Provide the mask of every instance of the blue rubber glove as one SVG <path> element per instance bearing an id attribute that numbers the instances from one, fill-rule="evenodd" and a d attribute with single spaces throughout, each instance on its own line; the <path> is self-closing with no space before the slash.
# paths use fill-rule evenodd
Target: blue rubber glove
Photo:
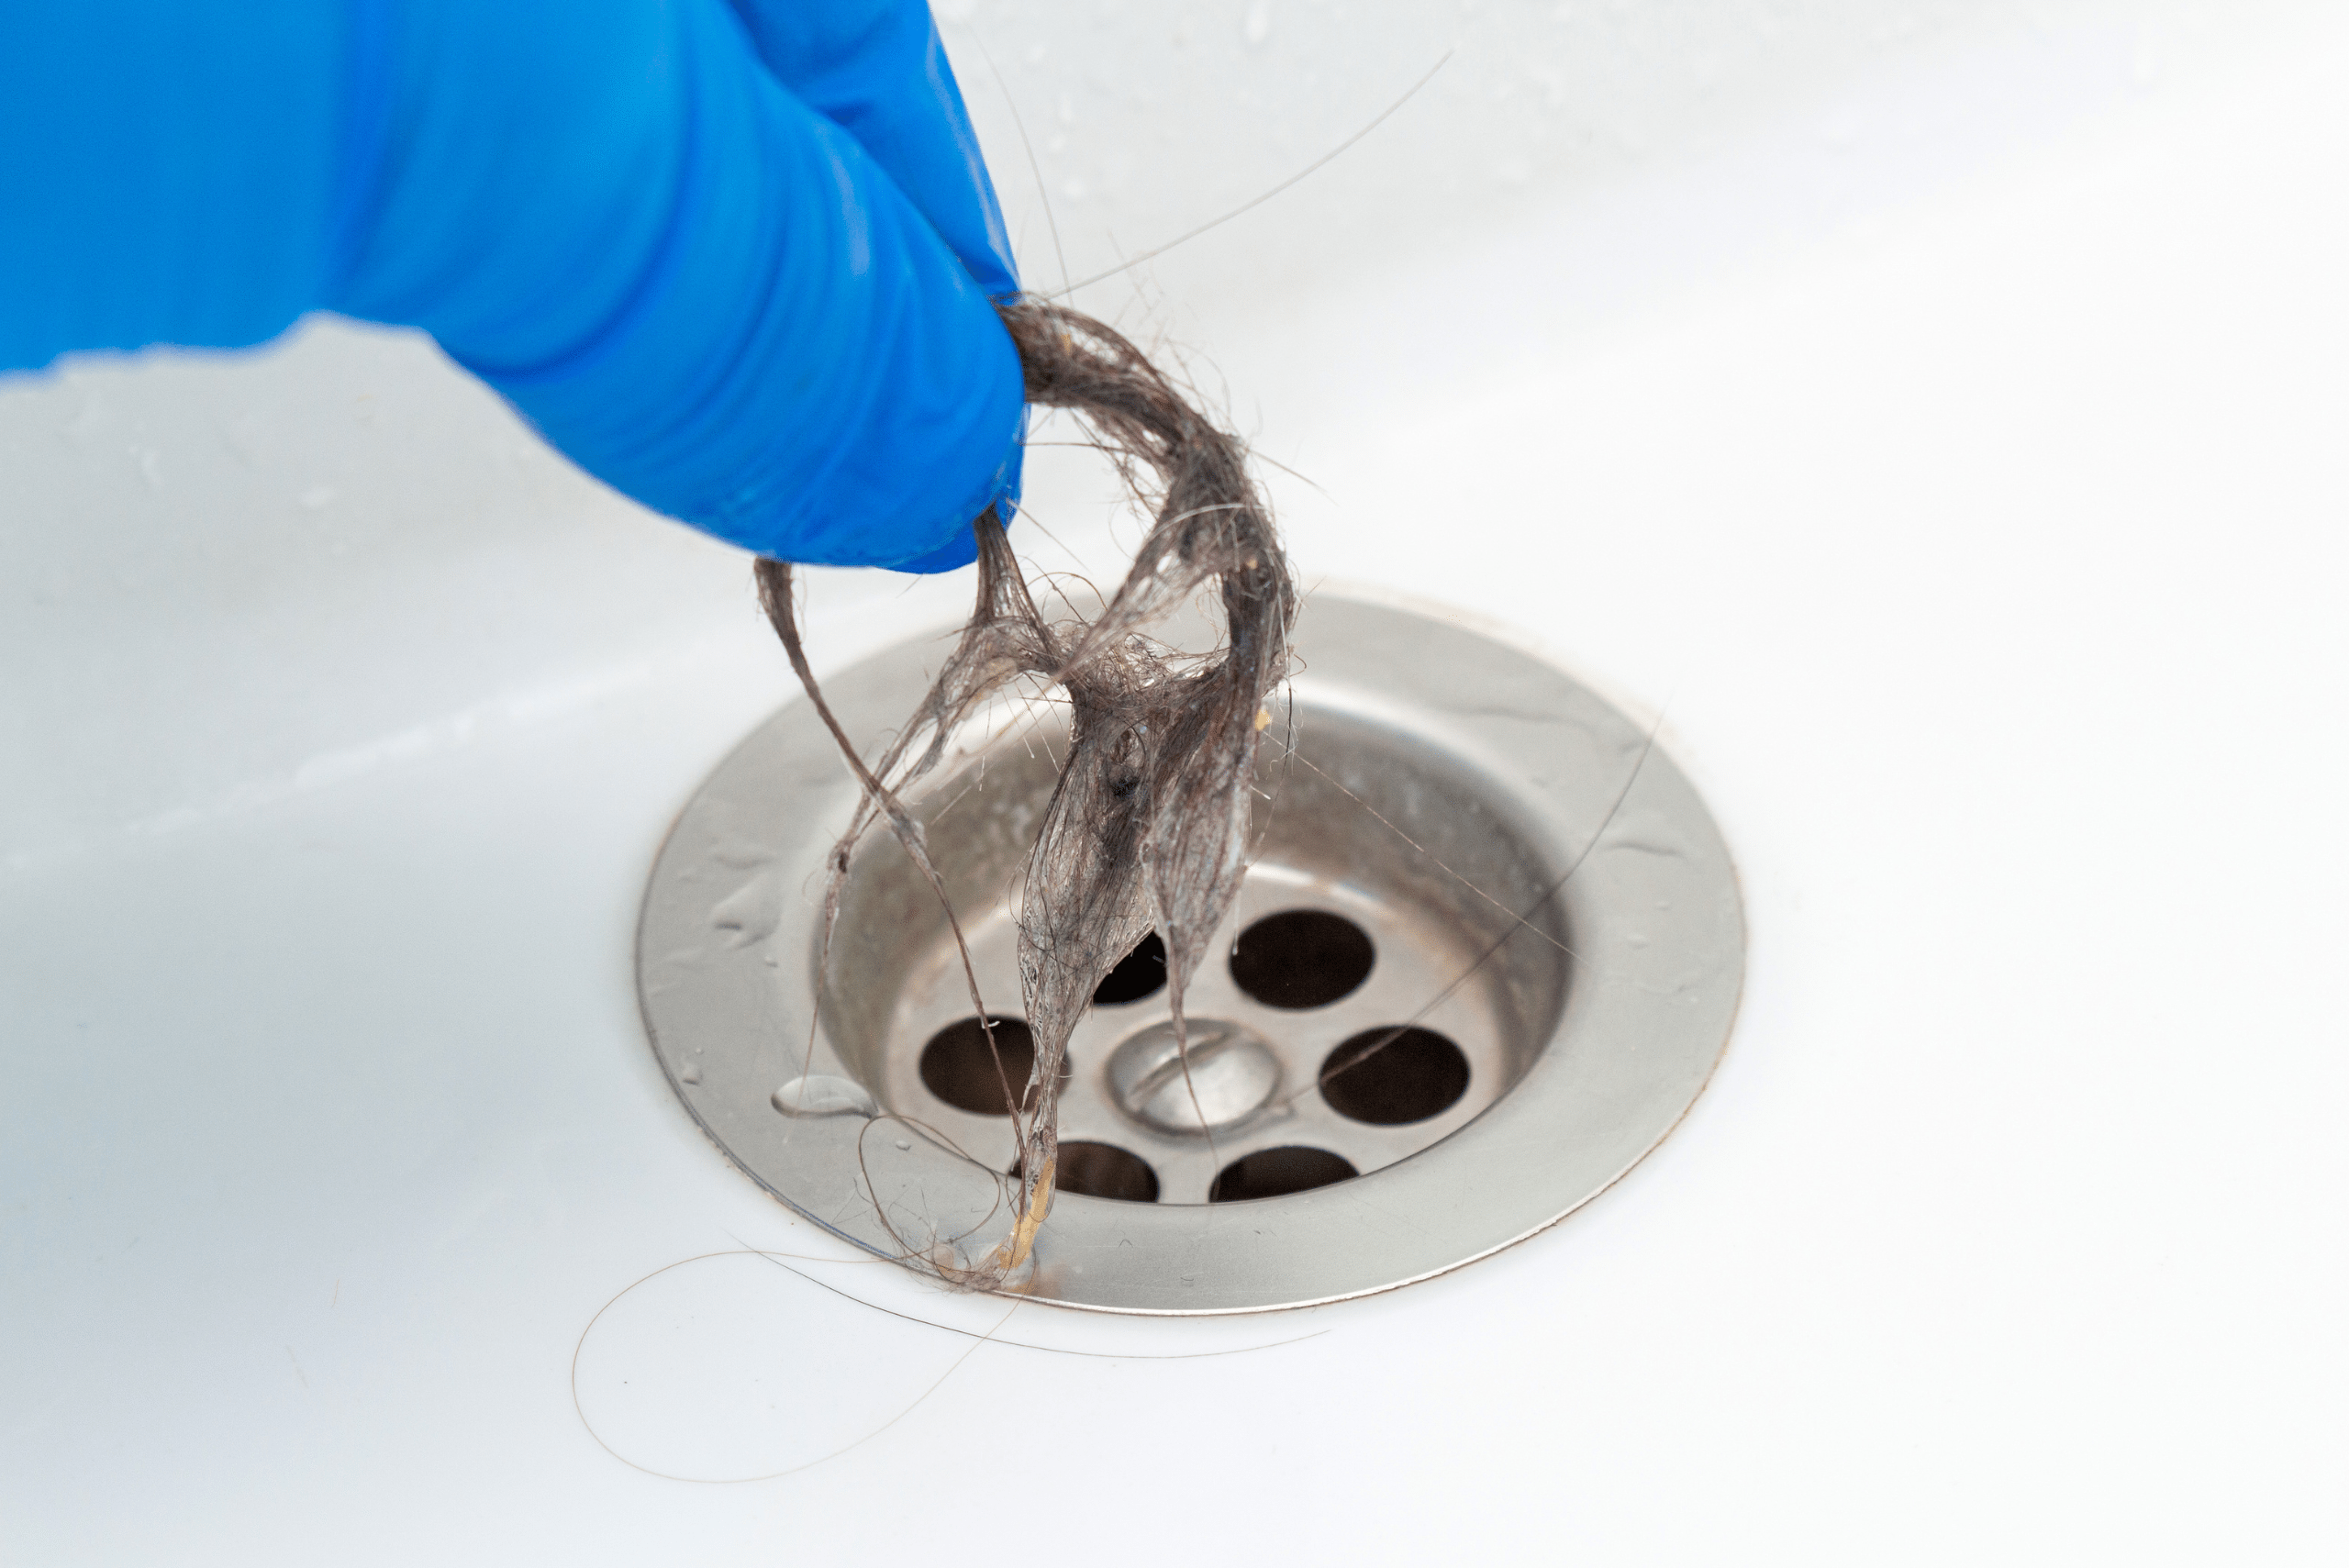
<path id="1" fill-rule="evenodd" d="M 941 571 L 972 559 L 969 519 L 1016 493 L 1022 398 L 1018 358 L 988 300 L 1016 287 L 1002 223 L 957 91 L 922 0 L 259 0 L 233 6 L 199 0 L 0 0 L 0 370 L 41 368 L 72 350 L 258 345 L 315 309 L 426 329 L 584 468 L 652 507 L 762 552 L 794 561 Z"/>

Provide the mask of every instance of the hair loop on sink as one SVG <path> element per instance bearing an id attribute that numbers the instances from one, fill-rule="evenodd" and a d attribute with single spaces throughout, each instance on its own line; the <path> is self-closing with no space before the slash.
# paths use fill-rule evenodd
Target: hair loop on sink
<path id="1" fill-rule="evenodd" d="M 957 727 L 1011 682 L 1030 676 L 1062 688 L 1072 709 L 1072 747 L 1024 869 L 1018 958 L 1034 1065 L 1027 1084 L 1013 1085 L 985 1022 L 1020 1149 L 1009 1236 L 974 1265 L 933 1264 L 951 1283 L 987 1289 L 1021 1268 L 1051 1206 L 1058 1158 L 1058 1099 L 1068 1036 L 1102 980 L 1153 928 L 1164 942 L 1167 989 L 1178 1048 L 1186 1039 L 1182 998 L 1241 883 L 1257 749 L 1272 692 L 1289 672 L 1288 639 L 1298 608 L 1286 558 L 1239 439 L 1205 415 L 1119 333 L 1081 313 L 1027 295 L 998 305 L 1022 361 L 1028 402 L 1076 412 L 1156 518 L 1119 590 L 1097 617 L 1048 623 L 1039 611 L 993 507 L 973 522 L 978 543 L 977 602 L 953 651 L 897 738 L 870 768 L 830 710 L 810 669 L 795 619 L 791 566 L 762 559 L 755 570 L 762 600 L 803 686 L 863 787 L 861 805 L 829 855 L 822 919 L 827 951 L 855 847 L 877 823 L 885 823 L 942 901 L 947 894 L 903 793 L 939 764 Z M 1184 657 L 1142 636 L 1144 627 L 1217 581 L 1227 619 L 1225 645 L 1208 657 Z M 959 922 L 947 906 L 976 1017 L 989 1018 Z"/>

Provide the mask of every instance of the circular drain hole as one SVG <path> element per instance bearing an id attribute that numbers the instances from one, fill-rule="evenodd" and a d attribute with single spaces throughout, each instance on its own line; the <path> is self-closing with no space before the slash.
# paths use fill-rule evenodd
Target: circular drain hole
<path id="1" fill-rule="evenodd" d="M 1466 1056 L 1452 1040 L 1426 1029 L 1406 1027 L 1367 1030 L 1344 1041 L 1326 1057 L 1319 1080 L 1323 1097 L 1339 1113 L 1353 1120 L 1381 1126 L 1399 1126 L 1427 1120 L 1453 1106 L 1468 1090 L 1472 1072 Z"/>
<path id="2" fill-rule="evenodd" d="M 1313 1008 L 1334 1003 L 1356 990 L 1371 973 L 1376 955 L 1371 940 L 1354 922 L 1321 910 L 1297 909 L 1267 917 L 1248 927 L 1237 940 L 1229 961 L 1232 980 L 1245 995 L 1267 1006 L 1288 1010 Z"/>
<path id="3" fill-rule="evenodd" d="M 941 1101 L 961 1110 L 982 1116 L 1009 1116 L 1004 1087 L 1007 1079 L 1014 1093 L 1024 1095 L 1035 1061 L 1034 1042 L 1027 1023 L 1017 1018 L 993 1018 L 994 1049 L 990 1050 L 986 1030 L 974 1016 L 954 1023 L 933 1035 L 922 1051 L 918 1071 L 924 1085 Z M 1070 1073 L 1064 1062 L 1062 1077 L 1064 1084 Z"/>
<path id="4" fill-rule="evenodd" d="M 1141 1157 L 1115 1145 L 1085 1140 L 1072 1140 L 1060 1143 L 1055 1170 L 1056 1186 L 1061 1192 L 1134 1203 L 1156 1203 L 1160 1185 L 1154 1170 Z"/>
<path id="5" fill-rule="evenodd" d="M 1108 1006 L 1125 1005 L 1143 999 L 1162 990 L 1166 983 L 1166 952 L 1161 937 L 1154 931 L 1146 936 L 1098 984 L 1092 998 L 1097 1005 Z"/>
<path id="6" fill-rule="evenodd" d="M 1209 1203 L 1237 1201 L 1280 1196 L 1320 1187 L 1354 1178 L 1358 1172 L 1350 1162 L 1328 1151 L 1307 1146 L 1284 1146 L 1257 1151 L 1232 1162 L 1218 1174 L 1209 1194 Z"/>

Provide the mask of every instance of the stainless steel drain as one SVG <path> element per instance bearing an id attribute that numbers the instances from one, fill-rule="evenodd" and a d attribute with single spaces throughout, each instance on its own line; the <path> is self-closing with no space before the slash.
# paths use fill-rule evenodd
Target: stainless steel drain
<path id="1" fill-rule="evenodd" d="M 1308 603 L 1295 636 L 1308 666 L 1264 751 L 1252 865 L 1228 933 L 1187 995 L 1189 1071 L 1176 1055 L 1154 937 L 1108 976 L 1072 1040 L 1063 1098 L 1061 1184 L 1026 1293 L 1070 1306 L 1135 1312 L 1225 1312 L 1303 1305 L 1385 1289 L 1454 1267 L 1542 1229 L 1608 1186 L 1669 1131 L 1702 1087 L 1724 1044 L 1742 984 L 1743 928 L 1734 873 L 1717 828 L 1683 775 L 1632 721 L 1554 667 L 1451 618 L 1323 595 Z M 894 840 L 878 835 L 855 860 L 825 973 L 818 974 L 820 868 L 857 793 L 812 710 L 796 703 L 747 739 L 690 802 L 657 862 L 640 930 L 639 981 L 653 1046 L 682 1100 L 737 1164 L 809 1218 L 885 1256 L 957 1246 L 974 1257 L 1008 1225 L 997 1179 L 1015 1155 L 1006 1093 L 937 898 Z M 1008 704 L 956 737 L 962 754 L 919 797 L 931 852 L 956 905 L 1014 1093 L 1022 1090 L 1033 1054 L 1019 1016 L 1012 884 L 1052 787 L 1058 735 Z M 935 641 L 885 651 L 826 683 L 850 733 L 879 738 L 919 700 Z"/>

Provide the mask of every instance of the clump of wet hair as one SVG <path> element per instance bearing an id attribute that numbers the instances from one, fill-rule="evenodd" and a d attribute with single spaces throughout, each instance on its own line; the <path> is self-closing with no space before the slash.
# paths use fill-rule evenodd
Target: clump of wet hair
<path id="1" fill-rule="evenodd" d="M 976 518 L 977 601 L 952 653 L 894 743 L 869 767 L 830 711 L 811 672 L 794 616 L 792 567 L 763 559 L 755 567 L 760 596 L 801 683 L 863 785 L 861 806 L 829 854 L 822 920 L 828 948 L 853 851 L 875 825 L 885 823 L 944 903 L 947 894 L 904 795 L 943 759 L 952 735 L 992 696 L 1026 677 L 1060 688 L 1072 712 L 1071 749 L 1023 873 L 1017 954 L 1035 1063 L 1024 1096 L 1004 1082 L 1019 1148 L 1010 1235 L 974 1264 L 932 1257 L 940 1276 L 967 1288 L 994 1288 L 1024 1266 L 1054 1194 L 1059 1092 L 1068 1038 L 1100 980 L 1153 928 L 1163 939 L 1177 1045 L 1185 1043 L 1184 994 L 1241 886 L 1258 744 L 1275 687 L 1286 676 L 1297 597 L 1285 555 L 1239 439 L 1208 416 L 1123 336 L 1087 315 L 1023 295 L 997 304 L 1022 361 L 1028 403 L 1077 414 L 1154 519 L 1120 588 L 1095 618 L 1048 623 L 1039 610 L 993 507 Z M 1145 628 L 1213 584 L 1219 588 L 1226 632 L 1219 652 L 1186 661 L 1144 635 Z M 988 1017 L 958 923 L 953 925 L 975 1011 Z"/>

